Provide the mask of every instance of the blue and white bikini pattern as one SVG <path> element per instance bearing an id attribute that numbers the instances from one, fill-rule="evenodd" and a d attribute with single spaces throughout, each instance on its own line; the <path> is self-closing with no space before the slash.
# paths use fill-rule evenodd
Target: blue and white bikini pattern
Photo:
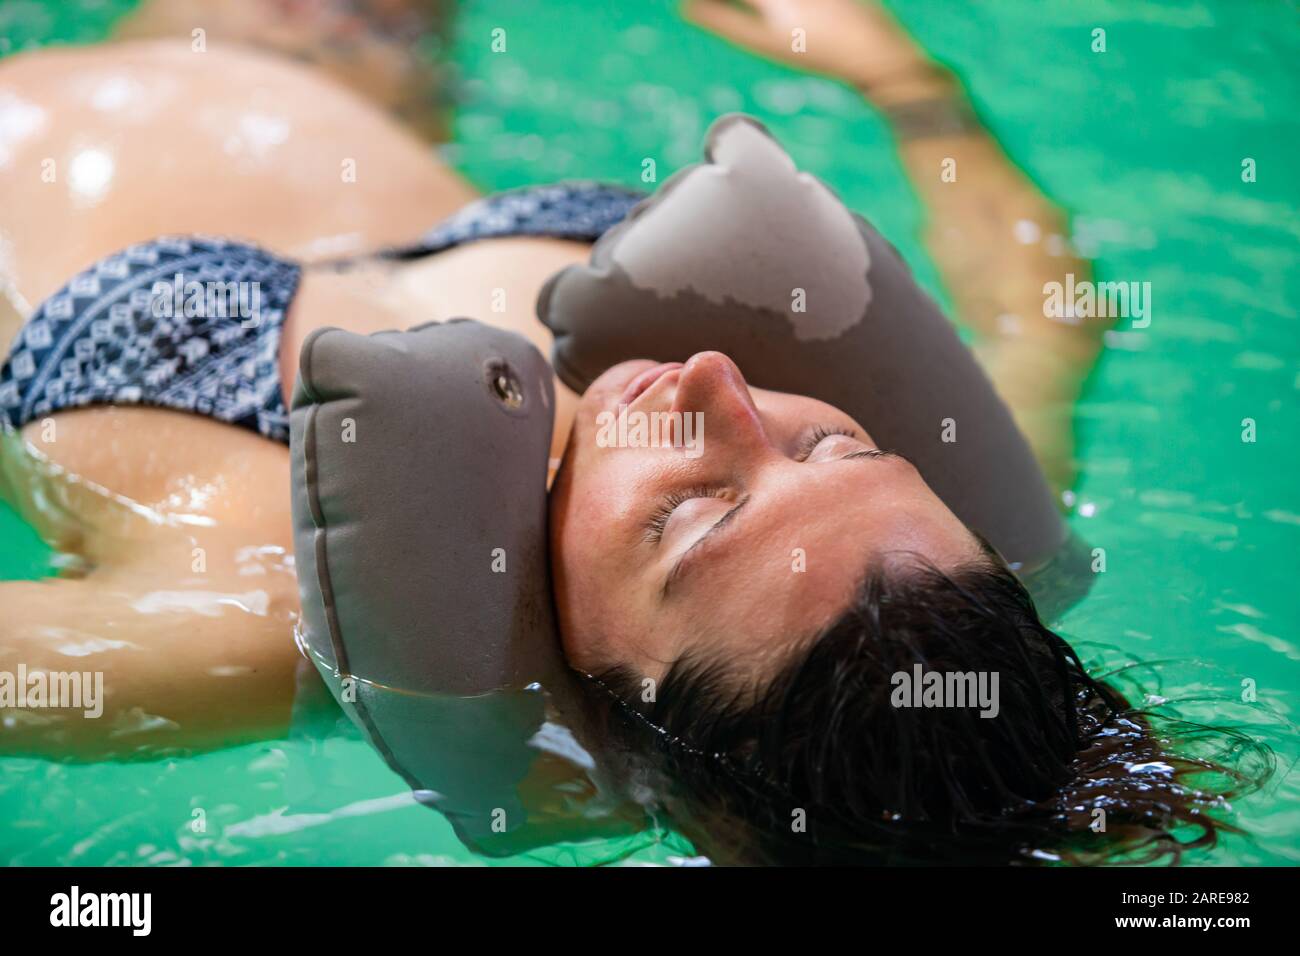
<path id="1" fill-rule="evenodd" d="M 216 238 L 187 236 L 164 238 L 136 245 L 97 262 L 44 302 L 26 322 L 0 371 L 0 414 L 14 428 L 54 411 L 97 403 L 144 404 L 206 414 L 221 421 L 253 428 L 268 438 L 288 442 L 288 416 L 279 382 L 277 359 L 282 323 L 301 274 L 298 265 L 246 244 Z"/>
<path id="2" fill-rule="evenodd" d="M 525 236 L 561 238 L 592 242 L 621 221 L 647 194 L 621 187 L 590 181 L 574 181 L 551 185 L 526 187 L 490 195 L 471 203 L 426 233 L 413 245 L 393 250 L 391 254 L 406 257 L 426 255 L 479 239 Z"/>

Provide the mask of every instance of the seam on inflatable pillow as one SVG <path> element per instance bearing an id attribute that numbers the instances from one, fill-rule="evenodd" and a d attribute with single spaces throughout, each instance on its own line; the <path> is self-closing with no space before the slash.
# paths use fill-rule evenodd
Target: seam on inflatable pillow
<path id="1" fill-rule="evenodd" d="M 305 478 L 310 516 L 314 525 L 313 544 L 316 566 L 317 585 L 320 591 L 336 667 L 340 674 L 352 677 L 346 648 L 342 640 L 331 576 L 329 572 L 326 526 L 319 500 L 317 479 L 318 463 L 316 452 L 316 419 L 320 406 L 314 403 L 310 408 L 304 431 Z"/>
<path id="2" fill-rule="evenodd" d="M 304 479 L 306 483 L 309 511 L 314 528 L 313 545 L 316 562 L 317 582 L 325 612 L 326 624 L 335 658 L 335 668 L 341 679 L 357 680 L 351 669 L 341 632 L 328 561 L 327 526 L 318 495 L 316 440 L 316 418 L 321 406 L 321 399 L 313 387 L 310 374 L 311 352 L 316 340 L 326 330 L 322 329 L 309 338 L 300 354 L 300 376 L 305 392 L 312 401 L 303 431 Z M 396 769 L 414 791 L 419 783 L 408 776 L 373 719 L 361 695 L 357 693 L 350 703 L 375 747 L 388 764 Z"/>
<path id="3" fill-rule="evenodd" d="M 342 641 L 328 563 L 325 521 L 318 494 L 318 460 L 316 452 L 316 418 L 321 405 L 321 398 L 314 388 L 311 367 L 315 343 L 326 330 L 322 329 L 310 335 L 299 354 L 299 378 L 305 394 L 311 402 L 303 432 L 304 480 L 306 485 L 309 513 L 314 527 L 313 546 L 316 561 L 317 585 L 321 594 L 336 670 L 352 678 L 345 646 Z"/>

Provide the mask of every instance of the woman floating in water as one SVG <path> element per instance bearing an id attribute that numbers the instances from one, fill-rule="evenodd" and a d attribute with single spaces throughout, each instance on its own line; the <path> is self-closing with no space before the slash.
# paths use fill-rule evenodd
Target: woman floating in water
<path id="1" fill-rule="evenodd" d="M 1090 851 L 1177 850 L 1176 827 L 1209 841 L 1218 825 L 1201 812 L 1216 801 L 1181 782 L 1202 765 L 1169 756 L 1119 694 L 1089 677 L 1068 645 L 1042 623 L 1023 582 L 1063 541 L 1046 490 L 1067 491 L 1072 481 L 1070 410 L 1101 347 L 1101 324 L 1057 322 L 1043 314 L 1042 287 L 1089 270 L 1068 248 L 1065 219 L 1010 163 L 970 110 L 960 87 L 873 4 L 755 2 L 749 12 L 711 1 L 689 5 L 689 16 L 743 45 L 851 83 L 891 122 L 903 164 L 930 214 L 929 247 L 1004 409 L 992 393 L 956 449 L 1007 448 L 996 468 L 948 467 L 927 442 L 945 424 L 908 417 L 967 362 L 911 314 L 888 314 L 890 302 L 923 302 L 874 230 L 862 227 L 875 285 L 827 287 L 887 329 L 899 365 L 836 374 L 840 408 L 798 391 L 752 388 L 744 341 L 679 362 L 609 361 L 579 343 L 594 320 L 562 315 L 543 326 L 532 310 L 549 279 L 574 266 L 546 295 L 554 310 L 604 234 L 624 221 L 639 195 L 591 184 L 536 187 L 482 199 L 407 132 L 361 100 L 301 67 L 249 52 L 157 42 L 29 53 L 0 62 L 7 167 L 0 194 L 6 214 L 6 337 L 17 339 L 0 376 L 0 409 L 63 480 L 37 480 L 12 448 L 4 456 L 7 498 L 72 562 L 62 578 L 0 584 L 0 666 L 103 671 L 103 718 L 8 722 L 0 740 L 7 751 L 113 754 L 219 745 L 285 733 L 293 700 L 298 589 L 292 561 L 286 413 L 303 341 L 326 326 L 364 334 L 468 315 L 522 335 L 548 354 L 558 327 L 565 380 L 588 386 L 580 396 L 557 381 L 550 547 L 566 659 L 624 706 L 629 730 L 663 773 L 673 817 L 718 860 L 1013 859 L 1024 849 L 1081 840 Z M 613 247 L 622 268 L 654 270 L 655 249 L 691 240 L 781 191 L 742 202 L 682 184 L 660 207 L 685 218 L 686 231 L 658 236 L 647 213 Z M 235 314 L 195 329 L 153 313 L 155 286 L 183 276 L 211 283 L 257 283 L 257 321 Z M 708 429 L 697 455 L 599 442 L 602 415 L 624 406 L 643 412 L 700 414 Z M 725 274 L 742 242 L 780 241 L 795 264 L 853 220 L 830 194 L 789 166 L 789 194 L 822 219 L 713 248 Z M 742 123 L 733 169 L 789 163 L 780 149 Z M 816 329 L 791 346 L 789 369 L 818 347 Z M 47 157 L 61 170 L 53 182 L 33 187 Z M 691 224 L 693 198 L 721 205 Z M 843 261 L 812 258 L 811 271 L 833 273 Z M 796 23 L 807 44 L 790 47 Z"/>

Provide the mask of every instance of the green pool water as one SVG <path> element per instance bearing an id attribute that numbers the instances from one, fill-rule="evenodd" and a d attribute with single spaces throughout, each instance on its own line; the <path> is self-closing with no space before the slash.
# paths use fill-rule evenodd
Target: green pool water
<path id="1" fill-rule="evenodd" d="M 1288 725 L 1300 703 L 1300 605 L 1294 580 L 1300 543 L 1297 426 L 1300 392 L 1300 197 L 1294 158 L 1300 143 L 1300 33 L 1293 4 L 1260 0 L 1150 2 L 1031 0 L 956 5 L 897 0 L 889 5 L 929 50 L 964 76 L 986 121 L 1011 155 L 1074 219 L 1074 239 L 1103 279 L 1151 282 L 1153 318 L 1148 329 L 1117 328 L 1078 412 L 1080 475 L 1072 522 L 1090 544 L 1106 550 L 1106 568 L 1087 597 L 1056 624 L 1099 670 L 1135 661 L 1149 665 L 1128 672 L 1158 709 L 1241 726 L 1275 750 L 1278 768 L 1264 790 L 1236 803 L 1234 819 L 1244 832 L 1187 858 L 1203 865 L 1300 863 L 1300 747 Z M 718 113 L 740 109 L 762 117 L 805 169 L 818 173 L 893 239 L 925 285 L 943 295 L 918 237 L 923 213 L 897 162 L 886 129 L 863 100 L 837 84 L 759 60 L 681 22 L 672 3 L 650 0 L 597 10 L 584 0 L 480 0 L 462 5 L 448 56 L 456 68 L 454 139 L 445 156 L 484 190 L 567 177 L 593 177 L 636 185 L 647 156 L 665 173 L 697 158 L 703 130 Z M 442 818 L 412 802 L 403 784 L 358 737 L 341 729 L 170 760 L 76 765 L 0 757 L 0 862 L 16 864 L 485 864 L 462 848 Z M 10 2 L 0 6 L 0 47 L 99 40 L 131 2 Z M 607 861 L 670 863 L 691 855 L 691 846 L 671 833 L 650 832 L 629 840 L 556 847 L 507 862 L 588 864 Z M 0 505 L 0 578 L 51 574 L 50 556 L 31 531 Z M 490 52 L 491 30 L 507 29 L 507 53 Z M 1107 52 L 1091 52 L 1092 30 L 1107 30 Z M 1242 182 L 1244 158 L 1256 162 L 1257 181 Z M 1256 689 L 1258 703 L 1241 704 L 1243 680 Z M 1255 420 L 1256 442 L 1241 440 L 1246 418 Z"/>

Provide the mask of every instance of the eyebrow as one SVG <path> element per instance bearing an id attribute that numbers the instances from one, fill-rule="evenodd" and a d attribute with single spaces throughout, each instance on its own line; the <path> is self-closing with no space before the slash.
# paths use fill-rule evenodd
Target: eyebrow
<path id="1" fill-rule="evenodd" d="M 666 577 L 661 589 L 661 600 L 666 599 L 674 582 L 680 578 L 687 565 L 687 559 L 711 537 L 735 518 L 740 511 L 750 500 L 750 494 L 743 497 L 688 548 L 681 554 Z M 876 448 L 857 451 L 840 457 L 836 461 L 892 459 L 908 460 L 897 452 Z"/>
<path id="2" fill-rule="evenodd" d="M 751 496 L 747 493 L 738 501 L 736 505 L 723 514 L 715 523 L 688 548 L 679 557 L 665 578 L 661 591 L 661 599 L 666 598 L 673 583 L 680 575 L 689 556 L 703 545 L 707 539 L 713 536 L 736 517 L 739 512 L 749 503 Z"/>
<path id="3" fill-rule="evenodd" d="M 902 455 L 893 451 L 876 448 L 871 449 L 865 449 L 842 456 L 837 460 L 841 461 L 859 459 L 891 459 L 908 460 Z"/>

